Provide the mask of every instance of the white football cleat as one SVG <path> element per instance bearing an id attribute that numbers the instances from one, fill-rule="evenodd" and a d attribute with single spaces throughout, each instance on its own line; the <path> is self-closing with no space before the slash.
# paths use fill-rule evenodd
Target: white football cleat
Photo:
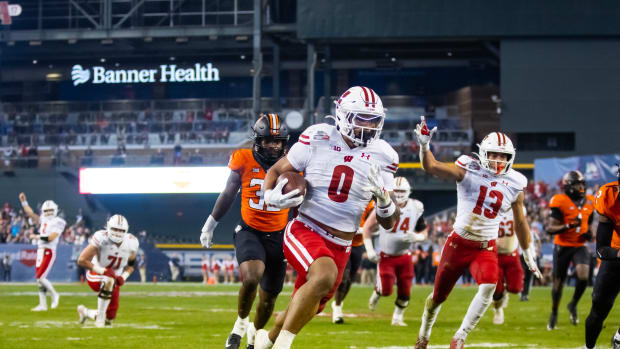
<path id="1" fill-rule="evenodd" d="M 52 296 L 51 309 L 56 309 L 58 307 L 60 295 L 57 293 L 53 293 Z"/>
<path id="2" fill-rule="evenodd" d="M 39 305 L 31 309 L 31 311 L 35 312 L 48 311 L 47 306 L 44 306 L 40 304 Z"/>
<path id="3" fill-rule="evenodd" d="M 331 304 L 332 310 L 332 322 L 336 324 L 341 324 L 344 322 L 343 319 L 342 305 L 338 306 L 334 303 L 336 302 L 334 300 Z"/>
<path id="4" fill-rule="evenodd" d="M 369 305 L 368 303 L 369 310 L 374 311 L 380 298 L 380 296 L 374 289 L 369 300 Z"/>
<path id="5" fill-rule="evenodd" d="M 271 349 L 273 346 L 273 344 L 269 338 L 268 334 L 269 332 L 263 329 L 259 329 L 256 333 L 255 339 L 254 342 L 254 348 L 257 349 Z"/>
<path id="6" fill-rule="evenodd" d="M 404 327 L 409 326 L 401 319 L 395 319 L 393 318 L 391 322 L 391 325 L 394 326 L 399 326 Z"/>
<path id="7" fill-rule="evenodd" d="M 100 328 L 104 328 L 105 326 L 105 319 L 104 321 L 100 321 L 96 320 L 95 323 L 95 327 Z"/>
<path id="8" fill-rule="evenodd" d="M 84 323 L 88 317 L 87 313 L 88 311 L 88 309 L 83 305 L 79 305 L 77 306 L 77 310 L 79 317 L 79 324 L 84 324 Z"/>
<path id="9" fill-rule="evenodd" d="M 501 307 L 499 308 L 493 308 L 494 311 L 493 324 L 498 325 L 502 325 L 504 322 L 504 315 L 503 308 Z"/>

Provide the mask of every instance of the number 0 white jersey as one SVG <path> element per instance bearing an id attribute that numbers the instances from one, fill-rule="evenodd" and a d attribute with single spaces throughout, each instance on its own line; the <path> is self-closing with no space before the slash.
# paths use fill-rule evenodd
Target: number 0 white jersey
<path id="1" fill-rule="evenodd" d="M 40 216 L 39 237 L 49 237 L 51 233 L 58 233 L 58 236 L 53 240 L 49 242 L 44 241 L 40 239 L 38 241 L 38 248 L 47 248 L 55 250 L 62 235 L 65 229 L 66 224 L 65 220 L 59 217 L 44 216 Z"/>
<path id="2" fill-rule="evenodd" d="M 122 274 L 123 270 L 127 263 L 131 255 L 137 253 L 139 246 L 138 240 L 131 234 L 126 233 L 120 247 L 108 239 L 106 230 L 98 230 L 93 236 L 90 241 L 90 244 L 97 248 L 98 252 L 92 261 L 93 264 L 98 265 L 104 268 L 111 268 L 117 276 Z"/>
<path id="3" fill-rule="evenodd" d="M 299 212 L 337 230 L 348 232 L 354 232 L 358 229 L 362 214 L 372 197 L 371 193 L 363 191 L 362 188 L 369 185 L 368 174 L 372 165 L 376 164 L 380 167 L 385 189 L 389 191 L 393 190 L 394 180 L 394 174 L 398 167 L 398 156 L 394 149 L 386 142 L 379 139 L 364 147 L 349 148 L 337 128 L 327 124 L 319 124 L 308 127 L 301 135 L 298 142 L 292 146 L 287 155 L 289 161 L 296 170 L 304 173 L 304 178 L 309 182 L 305 200 L 301 206 Z"/>
<path id="4" fill-rule="evenodd" d="M 498 253 L 503 254 L 510 254 L 516 251 L 519 245 L 519 243 L 515 233 L 514 226 L 514 219 L 513 210 L 509 209 L 503 216 L 499 226 L 497 243 Z M 523 207 L 523 212 L 525 216 L 527 216 L 527 212 L 525 207 Z"/>
<path id="5" fill-rule="evenodd" d="M 406 206 L 400 210 L 400 217 L 392 229 L 388 230 L 379 225 L 379 251 L 392 256 L 399 256 L 408 252 L 411 245 L 411 243 L 403 240 L 405 234 L 413 232 L 417 222 L 422 215 L 424 210 L 422 202 L 412 199 L 408 199 Z"/>
<path id="6" fill-rule="evenodd" d="M 454 227 L 455 232 L 464 238 L 478 241 L 493 240 L 497 238 L 502 215 L 510 209 L 512 204 L 527 185 L 526 177 L 512 168 L 504 175 L 496 176 L 481 167 L 479 160 L 463 154 L 455 161 L 455 165 L 466 170 L 465 176 L 461 182 L 457 182 L 457 215 Z"/>

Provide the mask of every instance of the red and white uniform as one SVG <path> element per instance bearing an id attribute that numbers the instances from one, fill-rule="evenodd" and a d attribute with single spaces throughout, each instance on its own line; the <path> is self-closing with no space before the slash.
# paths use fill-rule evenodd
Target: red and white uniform
<path id="1" fill-rule="evenodd" d="M 383 296 L 388 296 L 392 294 L 394 283 L 396 281 L 398 296 L 402 299 L 408 299 L 411 292 L 412 281 L 414 277 L 414 263 L 411 251 L 410 252 L 411 243 L 404 239 L 405 234 L 414 232 L 414 228 L 417 222 L 422 215 L 424 210 L 424 206 L 420 201 L 409 198 L 404 208 L 399 209 L 401 213 L 398 221 L 391 230 L 387 230 L 379 225 L 379 253 L 378 270 L 379 276 L 377 279 L 376 290 Z"/>
<path id="2" fill-rule="evenodd" d="M 223 263 L 222 260 L 218 259 L 214 259 L 211 264 L 212 272 L 216 274 L 217 275 L 222 268 L 223 267 Z"/>
<path id="3" fill-rule="evenodd" d="M 121 244 L 117 245 L 107 238 L 107 230 L 99 230 L 93 236 L 88 243 L 95 247 L 98 251 L 97 255 L 93 258 L 92 263 L 99 266 L 112 269 L 117 276 L 121 275 L 131 256 L 136 254 L 139 248 L 139 242 L 132 234 L 126 233 Z M 111 300 L 106 312 L 106 317 L 108 320 L 115 319 L 118 308 L 119 287 L 115 285 L 112 294 Z M 92 290 L 96 292 L 100 291 L 102 281 L 105 276 L 88 271 L 86 277 L 88 283 Z"/>
<path id="4" fill-rule="evenodd" d="M 441 258 L 436 277 L 433 297 L 436 304 L 442 303 L 446 298 L 466 268 L 469 267 L 472 275 L 478 284 L 497 283 L 499 270 L 496 242 L 502 216 L 510 209 L 512 204 L 527 185 L 527 178 L 520 173 L 511 168 L 505 175 L 495 175 L 482 168 L 479 160 L 463 154 L 454 164 L 466 170 L 463 180 L 457 183 L 457 215 L 453 231 L 449 236 L 443 248 Z"/>
<path id="5" fill-rule="evenodd" d="M 64 231 L 66 224 L 65 220 L 59 217 L 44 216 L 40 216 L 39 237 L 48 237 L 53 233 L 57 233 L 58 235 L 54 240 L 47 242 L 39 239 L 38 242 L 36 265 L 36 278 L 46 278 L 54 263 L 56 256 L 56 248 L 61 236 Z"/>
<path id="6" fill-rule="evenodd" d="M 518 251 L 519 243 L 514 231 L 514 218 L 512 209 L 503 215 L 502 220 L 499 227 L 497 243 L 498 253 L 499 270 L 498 281 L 495 292 L 498 297 L 502 295 L 505 288 L 508 292 L 515 293 L 521 292 L 523 288 L 523 282 L 524 272 L 521 263 Z M 523 214 L 527 215 L 525 207 L 523 207 Z"/>
<path id="7" fill-rule="evenodd" d="M 233 272 L 235 268 L 235 262 L 232 260 L 225 260 L 224 263 L 224 269 L 228 272 Z"/>
<path id="8" fill-rule="evenodd" d="M 340 282 L 350 254 L 351 242 L 330 235 L 307 218 L 308 217 L 337 230 L 353 233 L 357 230 L 364 210 L 372 198 L 372 194 L 361 189 L 369 184 L 368 175 L 373 164 L 379 165 L 386 190 L 392 191 L 394 183 L 394 174 L 398 167 L 398 155 L 388 143 L 379 139 L 364 147 L 350 148 L 336 127 L 326 124 L 317 124 L 306 129 L 300 137 L 298 142 L 292 146 L 287 155 L 287 159 L 297 171 L 304 172 L 304 177 L 308 183 L 308 190 L 304 201 L 298 210 L 300 214 L 287 225 L 284 238 L 284 252 L 287 259 L 297 271 L 298 275 L 295 285 L 295 290 L 305 283 L 307 270 L 314 260 L 326 255 L 335 261 L 339 271 L 337 280 L 329 294 L 321 302 L 319 312 L 332 296 Z"/>

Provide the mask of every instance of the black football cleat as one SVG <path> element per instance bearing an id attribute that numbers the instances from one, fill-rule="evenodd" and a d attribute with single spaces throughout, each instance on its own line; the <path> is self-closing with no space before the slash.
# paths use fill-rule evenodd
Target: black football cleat
<path id="1" fill-rule="evenodd" d="M 254 349 L 254 345 L 248 344 L 246 347 L 246 349 Z"/>
<path id="2" fill-rule="evenodd" d="M 525 294 L 522 294 L 520 298 L 521 303 L 522 302 L 527 301 L 529 301 L 529 296 Z"/>
<path id="3" fill-rule="evenodd" d="M 571 324 L 576 326 L 579 322 L 579 320 L 577 314 L 577 305 L 572 302 L 571 302 L 567 304 L 567 308 L 570 314 L 570 320 Z"/>
<path id="4" fill-rule="evenodd" d="M 553 311 L 550 316 L 549 321 L 547 325 L 547 330 L 554 330 L 556 329 L 557 321 L 557 313 L 553 313 Z"/>
<path id="5" fill-rule="evenodd" d="M 237 335 L 238 334 L 231 333 L 228 338 L 226 342 L 226 345 L 225 349 L 239 349 L 241 344 L 241 336 Z"/>
<path id="6" fill-rule="evenodd" d="M 612 335 L 611 344 L 611 348 L 614 349 L 620 349 L 620 340 L 617 340 L 615 337 L 615 333 L 613 337 Z"/>

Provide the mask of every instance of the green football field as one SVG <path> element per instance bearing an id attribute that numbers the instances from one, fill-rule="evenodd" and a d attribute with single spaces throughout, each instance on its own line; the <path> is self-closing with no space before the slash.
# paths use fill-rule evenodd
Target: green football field
<path id="1" fill-rule="evenodd" d="M 90 308 L 96 307 L 96 296 L 86 284 L 62 284 L 56 286 L 62 297 L 58 309 L 35 314 L 29 310 L 38 302 L 35 285 L 14 285 L 0 284 L 0 348 L 158 348 L 175 349 L 198 348 L 223 348 L 227 336 L 236 317 L 236 293 L 238 285 L 205 285 L 194 283 L 143 285 L 130 283 L 122 287 L 118 317 L 112 328 L 96 329 L 91 321 L 82 326 L 77 323 L 76 305 L 83 304 Z M 316 317 L 296 338 L 293 348 L 412 348 L 419 329 L 423 300 L 431 291 L 431 287 L 414 287 L 411 303 L 404 317 L 409 327 L 391 327 L 390 322 L 395 295 L 381 300 L 375 313 L 366 309 L 371 287 L 354 287 L 344 303 L 345 325 L 332 325 L 330 312 Z M 493 312 L 489 309 L 475 331 L 471 333 L 466 343 L 468 348 L 582 348 L 584 344 L 584 321 L 589 311 L 591 288 L 587 291 L 579 305 L 580 325 L 570 325 L 565 305 L 572 294 L 573 288 L 565 289 L 557 330 L 550 332 L 545 329 L 550 307 L 550 290 L 546 288 L 534 288 L 529 302 L 519 302 L 518 297 L 513 295 L 506 310 L 505 325 L 496 326 L 491 323 Z M 463 287 L 455 289 L 443 307 L 433 331 L 430 348 L 448 348 L 451 337 L 457 329 L 470 301 L 476 292 L 475 287 Z M 613 309 L 598 342 L 601 348 L 608 348 L 611 337 L 620 324 L 620 316 Z M 286 286 L 276 306 L 276 311 L 283 309 L 293 288 Z M 329 304 L 325 311 L 332 312 Z"/>

